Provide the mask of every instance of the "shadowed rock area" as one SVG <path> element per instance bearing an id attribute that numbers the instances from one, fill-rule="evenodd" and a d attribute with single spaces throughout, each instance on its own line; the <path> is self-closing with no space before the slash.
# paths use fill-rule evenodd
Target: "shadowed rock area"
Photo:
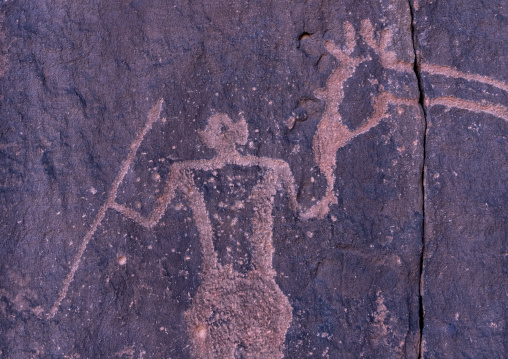
<path id="1" fill-rule="evenodd" d="M 508 153 L 507 7 L 502 0 L 485 5 L 460 1 L 355 0 L 325 1 L 163 1 L 159 0 L 87 1 L 5 0 L 0 6 L 0 347 L 0 358 L 435 358 L 506 357 L 506 260 Z"/>

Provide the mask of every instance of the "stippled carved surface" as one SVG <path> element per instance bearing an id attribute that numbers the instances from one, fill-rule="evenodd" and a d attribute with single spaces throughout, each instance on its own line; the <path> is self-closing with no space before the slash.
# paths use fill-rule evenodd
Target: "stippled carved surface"
<path id="1" fill-rule="evenodd" d="M 272 266 L 273 244 L 271 239 L 273 228 L 272 210 L 274 197 L 278 189 L 284 189 L 288 192 L 293 210 L 298 211 L 292 174 L 287 163 L 271 159 L 239 155 L 235 145 L 245 145 L 247 138 L 247 125 L 244 119 L 234 124 L 227 115 L 218 114 L 211 117 L 206 129 L 202 133 L 203 143 L 217 151 L 215 159 L 179 162 L 171 166 L 164 193 L 158 200 L 158 205 L 147 218 L 142 217 L 139 213 L 116 202 L 118 189 L 128 170 L 144 137 L 159 118 L 163 101 L 159 100 L 149 113 L 147 123 L 130 147 L 130 151 L 113 183 L 105 204 L 100 209 L 89 230 L 84 237 L 57 299 L 46 317 L 53 319 L 73 280 L 87 246 L 103 220 L 108 209 L 114 209 L 143 226 L 150 228 L 156 225 L 173 199 L 176 191 L 183 192 L 188 201 L 199 233 L 202 255 L 201 286 L 193 299 L 191 308 L 185 313 L 188 332 L 193 354 L 197 358 L 235 357 L 239 356 L 281 358 L 285 335 L 292 318 L 292 307 L 273 279 L 274 273 Z M 213 242 L 214 237 L 220 233 L 212 227 L 201 189 L 194 184 L 193 171 L 217 171 L 226 166 L 260 167 L 263 171 L 260 183 L 255 186 L 246 200 L 252 203 L 252 233 L 247 236 L 252 246 L 251 270 L 244 274 L 234 270 L 231 264 L 223 265 L 218 261 Z M 229 214 L 248 205 L 240 199 L 235 208 L 222 206 Z M 124 256 L 119 264 L 125 264 Z"/>
<path id="2" fill-rule="evenodd" d="M 286 333 L 292 319 L 292 307 L 274 280 L 275 273 L 272 266 L 273 245 L 272 241 L 273 223 L 272 212 L 274 197 L 279 189 L 287 191 L 293 210 L 297 210 L 295 187 L 289 166 L 283 161 L 242 155 L 236 150 L 236 145 L 245 145 L 248 135 L 246 123 L 243 119 L 235 123 L 226 114 L 216 114 L 211 117 L 201 135 L 203 142 L 209 147 L 216 150 L 214 159 L 178 162 L 171 166 L 164 193 L 159 199 L 155 209 L 146 219 L 128 207 L 113 203 L 113 208 L 142 225 L 151 228 L 158 222 L 177 191 L 183 192 L 191 209 L 199 233 L 202 255 L 201 283 L 189 309 L 185 312 L 185 320 L 194 358 L 228 358 L 239 357 L 252 358 L 256 357 L 281 358 Z M 195 172 L 200 171 L 209 172 L 206 176 L 231 166 L 256 167 L 262 171 L 260 180 L 246 197 L 234 199 L 234 206 L 223 204 L 219 222 L 231 221 L 233 227 L 238 220 L 234 212 L 250 206 L 252 225 L 252 231 L 236 241 L 250 241 L 252 251 L 248 266 L 253 269 L 241 274 L 232 264 L 220 263 L 214 247 L 214 237 L 219 236 L 232 236 L 236 234 L 233 230 L 221 231 L 213 227 L 202 190 L 195 183 Z M 244 189 L 241 176 L 234 185 L 232 178 L 230 185 Z"/>

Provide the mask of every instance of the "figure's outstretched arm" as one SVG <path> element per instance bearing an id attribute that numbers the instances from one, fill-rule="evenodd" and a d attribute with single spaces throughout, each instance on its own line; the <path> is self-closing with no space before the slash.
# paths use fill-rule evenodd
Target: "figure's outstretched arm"
<path id="1" fill-rule="evenodd" d="M 178 184 L 176 173 L 179 172 L 174 169 L 171 169 L 168 181 L 165 188 L 162 196 L 157 199 L 157 207 L 152 211 L 148 217 L 143 217 L 140 213 L 133 209 L 117 203 L 118 202 L 113 202 L 110 207 L 139 224 L 147 228 L 153 228 L 164 214 L 167 207 L 174 197 L 176 188 Z"/>

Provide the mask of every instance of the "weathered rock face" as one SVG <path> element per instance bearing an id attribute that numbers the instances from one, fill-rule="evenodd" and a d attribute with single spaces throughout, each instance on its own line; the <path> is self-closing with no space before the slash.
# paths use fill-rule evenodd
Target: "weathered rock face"
<path id="1" fill-rule="evenodd" d="M 508 57 L 508 9 L 505 1 L 490 1 L 487 7 L 473 2 L 449 1 L 445 2 L 421 2 L 415 14 L 417 46 L 424 92 L 428 131 L 426 138 L 425 200 L 425 250 L 422 294 L 424 315 L 423 350 L 425 358 L 485 358 L 506 357 L 508 351 L 506 311 L 508 288 L 507 266 L 508 200 L 508 69 L 506 65 Z"/>
<path id="2" fill-rule="evenodd" d="M 415 70 L 411 11 L 407 1 L 299 1 L 204 2 L 128 1 L 8 1 L 1 4 L 0 41 L 0 204 L 2 209 L 0 253 L 0 351 L 4 358 L 417 358 L 420 344 L 419 293 L 423 221 L 422 165 L 425 124 Z M 486 144 L 483 136 L 496 136 L 504 121 L 484 116 L 491 129 L 481 135 L 475 129 L 475 143 L 497 150 L 496 159 L 503 159 L 502 141 Z M 464 117 L 464 111 L 445 112 L 441 105 L 426 109 L 448 131 L 454 126 L 470 132 L 452 116 Z M 432 182 L 426 194 L 430 205 L 441 206 L 446 199 Z M 482 212 L 503 204 L 501 195 L 493 195 L 489 207 L 471 206 Z M 459 142 L 449 156 L 431 158 L 457 162 Z M 438 133 L 429 142 L 429 150 L 443 145 Z M 428 267 L 426 285 L 440 276 Z M 427 346 L 442 340 L 437 332 L 430 334 Z M 430 178 L 443 170 L 429 167 Z M 426 301 L 429 315 L 440 316 Z M 429 51 L 419 36 L 419 51 Z M 456 66 L 437 57 L 433 63 Z M 465 161 L 460 170 L 468 173 L 470 162 Z M 504 218 L 492 216 L 492 228 Z M 503 233 L 492 231 L 501 244 Z M 428 77 L 424 87 L 435 90 Z M 416 16 L 427 16 L 422 5 Z M 469 113 L 471 124 L 480 120 Z"/>

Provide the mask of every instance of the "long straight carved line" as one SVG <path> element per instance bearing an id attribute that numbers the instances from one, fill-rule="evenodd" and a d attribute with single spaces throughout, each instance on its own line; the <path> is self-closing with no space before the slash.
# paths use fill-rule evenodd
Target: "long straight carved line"
<path id="1" fill-rule="evenodd" d="M 58 297 L 48 314 L 48 318 L 53 318 L 56 314 L 61 303 L 66 296 L 70 285 L 74 278 L 76 272 L 79 267 L 83 254 L 88 244 L 104 218 L 107 210 L 115 200 L 119 186 L 127 173 L 136 155 L 136 153 L 144 137 L 151 128 L 154 123 L 159 119 L 163 103 L 163 99 L 159 99 L 157 103 L 153 106 L 148 115 L 148 120 L 145 126 L 130 146 L 130 150 L 126 159 L 123 163 L 118 174 L 113 182 L 112 187 L 104 204 L 99 210 L 98 213 L 89 230 L 85 235 L 72 263 L 70 271 L 64 281 Z"/>
<path id="2" fill-rule="evenodd" d="M 500 89 L 508 92 L 508 84 L 501 81 L 496 80 L 489 77 L 477 74 L 461 72 L 450 67 L 426 63 L 421 63 L 421 71 L 429 73 L 433 75 L 441 75 L 454 78 L 467 80 L 470 81 L 474 81 L 490 85 Z"/>
<path id="3" fill-rule="evenodd" d="M 429 99 L 427 100 L 430 106 L 437 105 L 442 105 L 446 107 L 453 108 L 463 109 L 469 111 L 477 113 L 483 113 L 490 114 L 497 117 L 508 121 L 508 108 L 501 105 L 483 102 L 476 102 L 460 99 L 453 97 L 436 97 L 438 98 Z"/>

